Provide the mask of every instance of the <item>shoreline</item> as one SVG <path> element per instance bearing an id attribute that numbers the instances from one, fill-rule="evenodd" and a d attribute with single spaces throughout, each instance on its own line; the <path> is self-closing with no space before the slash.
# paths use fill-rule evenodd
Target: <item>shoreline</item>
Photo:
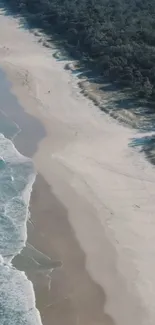
<path id="1" fill-rule="evenodd" d="M 81 324 L 101 322 L 107 325 L 114 325 L 112 319 L 104 312 L 103 308 L 106 299 L 102 288 L 93 281 L 85 268 L 85 262 L 84 253 L 78 245 L 66 217 L 66 221 L 61 220 L 62 226 L 58 221 L 57 232 L 61 232 L 61 228 L 66 228 L 67 233 L 62 240 L 62 234 L 58 236 L 61 242 L 63 239 L 63 244 L 68 246 L 67 251 L 69 252 L 73 246 L 78 247 L 73 249 L 75 255 L 74 259 L 80 275 L 77 273 L 76 269 L 69 274 L 70 271 L 66 264 L 73 263 L 73 256 L 71 262 L 68 255 L 64 271 L 62 262 L 57 258 L 57 254 L 62 256 L 63 261 L 62 248 L 62 243 L 60 246 L 60 252 L 58 243 L 58 253 L 53 251 L 54 243 L 49 250 L 47 243 L 44 242 L 37 223 L 42 222 L 41 216 L 38 221 L 39 211 L 35 212 L 38 206 L 33 198 L 41 188 L 49 196 L 48 200 L 40 198 L 41 205 L 39 210 L 43 207 L 46 201 L 46 209 L 48 209 L 48 204 L 50 203 L 53 195 L 53 203 L 58 200 L 51 192 L 49 187 L 46 191 L 47 184 L 41 175 L 37 174 L 32 189 L 29 206 L 30 214 L 30 218 L 27 222 L 27 231 L 28 237 L 27 242 L 21 253 L 14 257 L 13 262 L 13 266 L 19 270 L 24 271 L 29 280 L 32 281 L 36 297 L 37 307 L 42 316 L 43 324 L 50 324 L 51 318 L 55 323 L 68 324 L 75 324 L 78 318 Z M 36 129 L 37 123 L 39 124 L 39 120 L 35 117 L 34 119 L 20 107 L 13 93 L 12 98 L 15 104 L 6 107 L 5 112 L 10 120 L 11 118 L 20 129 L 14 139 L 14 144 L 17 150 L 22 154 L 32 159 L 37 150 L 41 136 L 43 140 L 47 137 L 44 132 L 38 124 L 40 129 L 37 133 L 39 135 L 37 143 L 36 138 Z M 33 138 L 32 142 L 29 146 L 29 138 L 24 131 L 27 125 L 32 127 L 28 130 Z M 57 211 L 61 210 L 61 202 L 58 202 L 54 213 L 57 217 Z M 83 281 L 77 288 L 74 283 L 77 277 Z M 45 233 L 47 237 L 47 228 L 54 225 L 50 220 L 45 228 Z M 35 254 L 36 248 L 43 256 L 42 260 Z M 62 311 L 62 317 L 57 315 L 57 307 Z M 49 297 L 49 286 L 54 288 Z M 41 263 L 41 267 L 37 267 L 34 261 Z M 50 259 L 49 265 L 46 266 L 47 261 L 46 257 Z M 78 310 L 78 317 L 74 310 L 75 306 Z M 53 237 L 53 243 L 56 239 L 54 230 Z M 47 214 L 47 219 L 49 214 L 45 210 L 45 215 Z M 86 293 L 82 290 L 87 287 Z M 52 205 L 49 209 L 53 211 Z M 74 254 L 71 252 L 66 255 Z M 46 308 L 46 314 L 43 313 Z M 34 125 L 34 133 L 32 129 Z M 65 273 L 68 268 L 67 274 Z M 64 206 L 62 209 L 66 209 Z M 63 310 L 65 307 L 66 311 Z M 84 307 L 82 305 L 83 301 Z"/>
<path id="2" fill-rule="evenodd" d="M 56 285 L 60 287 L 62 283 L 61 277 L 66 277 L 66 275 L 61 276 L 62 262 L 56 258 L 57 255 L 54 251 L 55 257 L 53 262 L 52 248 L 54 245 L 47 249 L 47 243 L 44 244 L 39 230 L 37 230 L 38 218 L 39 211 L 33 213 L 33 209 L 35 212 L 35 205 L 33 197 L 35 192 L 38 192 L 39 189 L 47 186 L 45 180 L 38 174 L 33 185 L 31 195 L 29 208 L 30 212 L 30 218 L 27 222 L 28 233 L 28 237 L 26 245 L 20 254 L 14 257 L 13 261 L 13 265 L 18 269 L 25 272 L 31 282 L 32 281 L 35 290 L 37 301 L 37 307 L 41 314 L 43 321 L 43 325 L 49 323 L 53 317 L 53 321 L 61 321 L 62 323 L 67 325 L 69 320 L 70 324 L 75 324 L 76 318 L 73 313 L 72 308 L 68 311 L 65 322 L 63 313 L 61 320 L 57 320 L 57 315 L 55 315 L 55 309 L 50 308 L 53 304 L 57 306 L 57 301 L 52 301 L 56 299 L 55 293 L 50 297 L 51 301 L 48 296 L 48 287 L 50 281 L 50 287 Z M 85 294 L 83 291 L 83 287 L 85 286 L 85 282 L 88 282 L 87 287 L 88 292 L 86 293 L 88 302 L 88 306 L 89 306 L 91 300 L 91 307 L 88 307 L 86 311 L 90 308 L 93 312 L 88 314 L 91 319 L 88 321 L 86 321 L 87 315 L 85 315 L 85 321 L 89 323 L 89 325 L 91 320 L 93 325 L 97 320 L 93 318 L 96 317 L 98 318 L 103 317 L 104 324 L 108 325 L 112 325 L 114 324 L 108 315 L 104 314 L 102 308 L 105 302 L 105 296 L 102 289 L 98 285 L 94 284 L 92 279 L 89 280 L 89 274 L 88 276 L 83 262 L 82 271 L 80 271 L 86 275 L 81 275 L 84 279 L 82 290 L 82 296 L 78 299 L 84 298 Z M 30 115 L 23 110 L 23 112 L 19 112 L 22 108 L 17 109 L 13 110 L 10 116 L 9 108 L 6 109 L 9 118 L 11 117 L 16 124 L 21 128 L 21 132 L 17 135 L 14 141 L 15 146 L 19 152 L 28 157 L 32 159 L 37 150 L 31 149 L 37 147 L 39 143 L 31 143 L 30 147 L 25 146 L 25 143 L 28 143 L 28 139 L 25 136 L 23 128 L 25 125 L 26 118 L 30 122 Z M 39 257 L 34 255 L 36 249 L 44 255 L 44 259 L 42 259 L 41 263 L 42 266 L 37 268 L 33 265 L 32 260 L 36 258 L 36 262 L 39 262 Z M 102 306 L 98 306 L 98 300 L 96 300 L 96 305 L 93 297 L 89 291 L 89 281 L 91 284 L 93 295 L 97 297 L 99 291 L 99 296 L 103 302 Z M 48 313 L 48 317 L 42 312 L 43 304 L 40 297 L 41 295 L 46 302 L 47 306 L 45 309 L 51 309 Z M 46 188 L 44 193 L 50 196 L 46 204 L 46 208 L 48 209 L 47 203 L 51 201 L 52 195 L 49 188 L 47 192 Z M 42 199 L 39 193 L 41 205 L 40 209 L 43 207 L 46 201 L 46 198 Z M 57 298 L 58 299 L 66 301 L 66 299 L 70 300 L 70 292 L 68 297 L 59 297 L 59 294 Z M 67 241 L 72 235 L 68 234 L 63 240 L 68 246 Z M 45 266 L 46 262 L 46 256 L 51 259 L 50 263 L 47 267 Z M 69 223 L 66 227 L 65 224 L 61 219 L 61 221 L 66 228 L 70 228 Z M 57 274 L 53 276 L 53 271 L 57 271 L 58 267 L 58 276 Z M 32 245 L 32 254 L 29 250 L 29 245 Z M 70 247 L 74 245 L 73 243 L 75 239 L 73 237 Z M 40 294 L 40 281 L 43 286 Z M 52 274 L 48 275 L 49 270 L 50 272 L 49 266 L 51 269 Z M 94 316 L 95 307 L 98 310 Z M 50 224 L 46 226 L 48 227 L 53 224 L 50 220 Z M 66 283 L 66 288 L 69 281 L 65 279 Z M 32 124 L 37 125 L 34 123 L 35 119 L 33 119 Z M 58 225 L 58 231 L 62 226 Z M 47 237 L 47 229 L 44 231 Z M 76 253 L 82 255 L 84 254 L 81 250 L 81 253 Z M 58 206 L 62 206 L 59 201 Z M 76 265 L 78 262 L 78 255 L 77 257 Z M 54 211 L 55 214 L 57 209 L 59 210 L 59 207 Z M 73 281 L 75 275 L 72 275 Z M 54 198 L 53 202 L 58 199 Z M 51 206 L 49 209 L 54 210 Z M 36 220 L 33 216 L 37 216 Z M 46 138 L 45 134 L 43 138 L 47 139 Z M 59 285 L 58 280 L 61 280 Z M 37 119 L 36 123 L 40 121 Z M 33 258 L 31 260 L 31 253 Z M 43 274 L 42 271 L 42 267 L 43 265 Z M 69 251 L 69 245 L 67 250 Z M 76 250 L 74 249 L 74 255 Z M 48 280 L 45 278 L 48 276 Z M 43 134 L 42 130 L 40 133 Z M 43 288 L 45 292 L 43 293 Z M 72 230 L 69 231 L 72 233 Z M 36 238 L 39 237 L 39 240 Z M 54 283 L 56 280 L 56 284 Z M 61 293 L 62 295 L 65 293 Z M 61 239 L 62 241 L 62 234 Z"/>
<path id="3" fill-rule="evenodd" d="M 38 171 L 49 185 L 53 193 L 67 211 L 67 221 L 70 225 L 75 238 L 85 255 L 84 271 L 88 274 L 92 281 L 101 287 L 105 292 L 107 299 L 106 303 L 100 302 L 102 311 L 104 306 L 105 314 L 111 315 L 117 325 L 140 324 L 154 324 L 154 319 L 153 289 L 150 293 L 147 281 L 148 278 L 154 288 L 154 275 L 150 268 L 152 261 L 148 259 L 148 252 L 154 255 L 153 237 L 148 241 L 149 235 L 153 229 L 152 220 L 154 212 L 154 204 L 153 195 L 155 179 L 152 166 L 128 146 L 129 140 L 134 137 L 135 132 L 119 125 L 109 117 L 100 112 L 85 98 L 77 90 L 77 84 L 64 69 L 64 64 L 56 62 L 52 57 L 51 50 L 42 47 L 29 32 L 17 28 L 18 23 L 15 19 L 1 16 L 0 24 L 6 27 L 6 33 L 5 37 L 0 33 L 2 47 L 0 51 L 0 63 L 7 74 L 13 85 L 12 89 L 25 111 L 38 118 L 45 127 L 47 135 L 39 144 L 33 160 Z M 82 325 L 86 323 L 81 309 L 81 319 L 76 318 L 76 323 Z M 79 279 L 74 276 L 72 287 L 78 290 Z M 92 324 L 103 323 L 103 319 L 96 319 Z M 80 300 L 74 306 L 77 313 Z M 70 253 L 70 260 L 73 261 L 74 251 Z M 57 245 L 62 244 L 60 235 Z M 141 259 L 147 264 L 141 265 Z M 88 306 L 84 304 L 86 313 Z M 11 31 L 13 40 L 9 37 Z M 96 297 L 100 300 L 99 293 Z M 68 253 L 66 249 L 64 256 Z M 83 297 L 82 292 L 79 297 Z"/>
<path id="4" fill-rule="evenodd" d="M 38 225 L 42 220 L 42 214 L 39 218 L 41 208 L 42 209 L 44 205 L 48 211 L 47 214 L 45 209 L 44 217 L 46 215 L 49 220 L 49 210 L 53 211 L 57 218 L 57 211 L 61 210 L 61 204 L 59 201 L 56 208 L 48 207 L 53 195 L 53 203 L 59 200 L 51 193 L 50 188 L 46 190 L 47 184 L 41 175 L 37 174 L 32 187 L 31 195 L 29 204 L 30 218 L 27 222 L 27 231 L 28 237 L 26 245 L 20 254 L 16 255 L 13 259 L 13 264 L 17 269 L 25 272 L 31 282 L 32 281 L 37 300 L 37 307 L 41 314 L 43 320 L 43 324 L 49 324 L 52 318 L 56 322 L 60 321 L 64 324 L 69 322 L 75 324 L 76 319 L 74 315 L 74 308 L 69 307 L 65 320 L 64 321 L 64 316 L 63 312 L 61 321 L 51 306 L 59 304 L 59 300 L 66 303 L 67 299 L 70 303 L 70 291 L 69 293 L 69 297 L 66 291 L 71 289 L 67 287 L 70 280 L 62 279 L 67 276 L 68 277 L 62 269 L 62 262 L 58 259 L 58 252 L 60 256 L 62 251 L 55 252 L 55 237 L 60 228 L 70 229 L 70 225 L 65 225 L 66 221 L 61 220 L 62 225 L 58 223 L 58 228 L 56 234 L 54 229 L 52 237 L 54 242 L 49 249 L 46 242 L 45 243 L 42 237 L 42 226 Z M 105 296 L 102 289 L 91 280 L 85 269 L 84 262 L 82 262 L 82 268 L 81 272 L 85 282 L 82 287 L 82 294 L 83 300 L 85 295 L 83 288 L 88 281 L 87 288 L 88 292 L 86 293 L 88 302 L 88 305 L 92 303 L 91 307 L 86 307 L 92 309 L 92 314 L 89 312 L 92 322 L 97 321 L 94 317 L 100 318 L 103 313 L 103 322 L 108 325 L 113 325 L 113 323 L 108 315 L 104 314 L 102 308 L 105 302 Z M 17 135 L 14 142 L 16 149 L 23 153 L 22 154 L 31 158 L 37 150 L 32 148 L 37 148 L 39 141 L 36 144 L 33 137 L 33 142 L 29 147 L 29 137 L 25 136 L 24 130 L 26 119 L 30 123 L 31 116 L 24 111 L 23 108 L 18 105 L 14 107 L 6 107 L 5 112 L 8 116 L 8 118 L 12 118 L 15 123 L 21 128 L 21 132 Z M 77 249 L 77 261 L 75 257 L 76 264 L 78 264 L 79 255 L 85 255 L 82 251 L 78 254 L 78 244 L 74 244 L 75 240 L 71 230 L 69 230 L 70 233 L 64 235 L 63 244 L 68 246 L 67 250 L 70 250 L 69 246 L 72 247 L 77 245 L 76 249 L 73 249 L 74 255 Z M 38 201 L 38 193 L 40 189 L 49 196 L 48 200 L 39 193 L 39 198 L 40 205 L 38 211 L 38 203 L 36 205 L 36 200 Z M 53 221 L 46 220 L 45 233 L 47 237 L 47 230 L 51 225 L 53 228 Z M 39 120 L 33 119 L 30 124 L 32 128 L 36 126 Z M 89 281 L 92 287 L 93 295 L 96 295 L 96 303 L 89 289 Z M 60 286 L 65 280 L 65 297 L 63 297 L 64 293 Z M 52 292 L 48 298 L 49 292 L 49 285 L 54 287 L 53 294 Z M 103 302 L 102 306 L 98 306 L 98 295 Z M 66 243 L 73 236 L 72 243 L 68 244 Z M 48 310 L 48 318 L 44 313 L 44 309 Z M 55 287 L 58 287 L 61 292 L 59 293 Z M 53 275 L 53 271 L 58 272 L 58 274 Z M 40 135 L 44 133 L 40 128 Z M 37 267 L 36 262 L 41 265 Z M 94 316 L 95 307 L 97 311 Z M 16 101 L 16 97 L 11 98 Z M 29 129 L 31 135 L 33 135 L 31 130 Z M 39 254 L 43 254 L 40 259 Z M 78 272 L 81 268 L 79 264 Z M 72 276 L 74 283 L 74 273 Z M 63 305 L 59 307 L 63 310 Z M 86 322 L 87 315 L 85 315 L 85 320 Z M 4 88 L 3 92 L 7 92 Z M 83 256 L 81 260 L 85 260 Z M 76 294 L 74 299 L 77 299 Z M 62 233 L 61 235 L 61 242 L 62 240 Z M 10 108 L 11 108 L 11 116 L 10 113 Z M 36 254 L 36 248 L 38 253 Z M 47 260 L 49 257 L 49 263 Z M 63 271 L 64 275 L 61 274 Z M 60 247 L 62 250 L 62 245 Z"/>

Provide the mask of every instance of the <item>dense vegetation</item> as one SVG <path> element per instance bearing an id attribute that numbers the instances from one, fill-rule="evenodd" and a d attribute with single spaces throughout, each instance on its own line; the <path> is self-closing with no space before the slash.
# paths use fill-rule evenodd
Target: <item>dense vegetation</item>
<path id="1" fill-rule="evenodd" d="M 66 40 L 76 54 L 86 58 L 92 62 L 94 66 L 98 67 L 102 75 L 107 77 L 111 80 L 118 82 L 125 87 L 132 88 L 135 93 L 150 100 L 155 100 L 155 0 L 4 0 L 18 10 L 23 14 L 31 17 L 31 20 L 38 21 L 43 28 L 47 29 L 52 33 L 53 28 Z"/>

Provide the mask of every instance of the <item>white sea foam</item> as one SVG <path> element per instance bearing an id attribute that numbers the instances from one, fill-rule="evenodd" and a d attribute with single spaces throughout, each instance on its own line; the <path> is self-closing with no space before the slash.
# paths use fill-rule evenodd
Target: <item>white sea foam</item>
<path id="1" fill-rule="evenodd" d="M 32 162 L 29 158 L 25 157 L 18 152 L 11 140 L 7 139 L 0 133 L 0 157 L 4 164 L 1 165 L 0 180 L 0 281 L 1 285 L 0 288 L 0 324 L 3 325 L 7 324 L 12 325 L 37 325 L 41 324 L 41 320 L 40 315 L 35 306 L 35 297 L 32 283 L 27 278 L 24 272 L 22 272 L 14 268 L 11 264 L 12 258 L 20 252 L 25 245 L 27 238 L 27 231 L 26 224 L 29 213 L 29 202 L 33 184 L 35 180 L 35 174 Z"/>
<path id="2" fill-rule="evenodd" d="M 0 157 L 3 161 L 12 162 L 19 162 L 19 158 L 21 162 L 26 161 L 30 160 L 30 159 L 26 157 L 19 153 L 14 144 L 12 141 L 6 138 L 5 137 L 4 135 L 0 133 Z"/>
<path id="3" fill-rule="evenodd" d="M 41 320 L 40 315 L 38 311 L 35 306 L 35 297 L 32 283 L 28 280 L 24 272 L 19 271 L 14 268 L 10 265 L 2 263 L 0 265 L 0 280 L 1 284 L 0 291 L 0 303 L 1 307 L 0 314 L 0 324 L 3 325 L 7 324 L 12 325 L 37 325 L 41 324 Z"/>

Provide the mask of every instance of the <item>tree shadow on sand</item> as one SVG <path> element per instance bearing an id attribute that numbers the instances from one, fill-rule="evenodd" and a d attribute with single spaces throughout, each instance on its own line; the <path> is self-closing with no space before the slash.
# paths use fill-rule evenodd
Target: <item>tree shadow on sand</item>
<path id="1" fill-rule="evenodd" d="M 97 106 L 103 111 L 109 114 L 120 122 L 122 123 L 138 129 L 142 132 L 150 132 L 154 131 L 155 125 L 155 119 L 154 106 L 150 105 L 145 101 L 134 96 L 130 89 L 122 89 L 121 85 L 117 82 L 110 82 L 105 77 L 104 79 L 99 70 L 87 56 L 83 56 L 76 51 L 75 50 L 74 46 L 68 45 L 67 40 L 64 40 L 62 35 L 55 30 L 53 26 L 43 25 L 36 15 L 24 12 L 18 13 L 16 9 L 3 1 L 0 1 L 0 7 L 2 11 L 2 14 L 15 17 L 19 22 L 19 28 L 27 29 L 37 37 L 39 43 L 50 49 L 55 50 L 52 54 L 55 59 L 60 62 L 64 62 L 64 68 L 70 71 L 72 75 L 78 78 L 78 83 L 82 93 L 91 100 Z M 140 139 L 132 139 L 129 145 L 133 147 L 141 147 L 141 151 L 145 152 L 150 161 L 154 163 L 153 152 L 155 137 L 151 135 Z M 72 63 L 73 68 L 68 67 L 68 62 Z M 84 87 L 85 80 L 89 85 Z M 94 84 L 94 90 L 91 89 Z"/>

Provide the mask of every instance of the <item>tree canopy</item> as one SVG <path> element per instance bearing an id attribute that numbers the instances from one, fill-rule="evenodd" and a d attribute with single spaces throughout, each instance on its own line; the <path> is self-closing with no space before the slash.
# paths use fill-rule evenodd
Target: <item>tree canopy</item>
<path id="1" fill-rule="evenodd" d="M 102 76 L 107 78 L 112 81 L 119 82 L 122 86 L 131 88 L 134 92 L 140 96 L 155 101 L 155 0 L 58 0 L 8 0 L 6 1 L 23 14 L 30 15 L 32 19 L 37 20 L 43 28 L 47 28 L 52 33 L 53 27 L 61 36 L 74 50 L 75 53 L 82 57 L 86 56 L 101 73 Z"/>

